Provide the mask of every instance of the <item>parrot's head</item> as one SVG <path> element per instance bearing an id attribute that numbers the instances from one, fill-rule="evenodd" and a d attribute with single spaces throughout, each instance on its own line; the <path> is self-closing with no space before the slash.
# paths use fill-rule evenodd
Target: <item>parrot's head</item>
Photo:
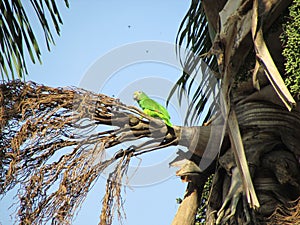
<path id="1" fill-rule="evenodd" d="M 147 96 L 144 92 L 140 91 L 135 91 L 133 95 L 133 99 L 137 101 L 143 100 L 142 99 L 147 97 Z"/>

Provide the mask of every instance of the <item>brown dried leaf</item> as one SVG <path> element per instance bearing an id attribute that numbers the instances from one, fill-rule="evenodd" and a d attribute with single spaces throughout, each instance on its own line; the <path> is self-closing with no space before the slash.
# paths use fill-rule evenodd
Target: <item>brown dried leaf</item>
<path id="1" fill-rule="evenodd" d="M 290 111 L 296 104 L 295 100 L 294 100 L 286 86 L 272 58 L 264 40 L 263 36 L 263 32 L 262 23 L 259 23 L 259 17 L 258 10 L 259 0 L 254 0 L 253 8 L 252 23 L 252 36 L 256 53 L 257 58 L 259 62 L 264 69 L 265 73 L 276 92 L 280 98 L 287 108 Z"/>

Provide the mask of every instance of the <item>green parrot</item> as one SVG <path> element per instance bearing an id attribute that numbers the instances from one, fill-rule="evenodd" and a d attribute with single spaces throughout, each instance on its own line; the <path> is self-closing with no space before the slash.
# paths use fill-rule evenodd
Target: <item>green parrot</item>
<path id="1" fill-rule="evenodd" d="M 133 96 L 134 100 L 136 100 L 145 113 L 146 114 L 152 117 L 159 118 L 163 120 L 169 127 L 172 127 L 172 123 L 170 121 L 170 116 L 168 112 L 165 107 L 164 107 L 160 104 L 147 96 L 144 92 L 140 91 L 136 91 Z"/>

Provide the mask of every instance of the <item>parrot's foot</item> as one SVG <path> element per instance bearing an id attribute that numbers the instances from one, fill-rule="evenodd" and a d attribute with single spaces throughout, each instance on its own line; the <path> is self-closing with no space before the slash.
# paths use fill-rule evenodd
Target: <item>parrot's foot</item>
<path id="1" fill-rule="evenodd" d="M 224 201 L 222 206 L 218 212 L 217 215 L 216 224 L 225 224 L 229 219 L 235 215 L 237 205 L 241 197 L 242 197 L 247 222 L 250 222 L 250 216 L 248 210 L 246 197 L 244 196 L 243 195 L 243 187 L 241 177 L 240 175 L 237 167 L 235 167 L 232 171 L 231 185 L 228 193 Z M 226 207 L 230 204 L 230 207 Z"/>

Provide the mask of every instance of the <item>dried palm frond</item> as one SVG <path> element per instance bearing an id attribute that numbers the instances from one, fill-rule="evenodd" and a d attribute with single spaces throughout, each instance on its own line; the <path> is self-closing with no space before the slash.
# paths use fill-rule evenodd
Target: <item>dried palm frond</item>
<path id="1" fill-rule="evenodd" d="M 20 185 L 18 193 L 20 204 L 18 212 L 18 219 L 21 224 L 43 224 L 48 221 L 61 224 L 69 224 L 73 217 L 74 212 L 78 209 L 95 182 L 106 168 L 112 165 L 116 168 L 108 177 L 106 194 L 104 198 L 101 224 L 110 224 L 115 206 L 121 216 L 121 200 L 120 193 L 122 185 L 122 179 L 126 174 L 131 156 L 137 155 L 177 143 L 174 132 L 167 137 L 168 130 L 166 126 L 161 120 L 149 117 L 135 107 L 127 106 L 116 99 L 101 94 L 97 94 L 77 88 L 53 88 L 33 83 L 25 83 L 17 81 L 0 85 L 0 179 L 0 194 L 4 194 L 16 186 Z M 149 140 L 137 146 L 131 146 L 126 149 L 114 149 L 115 153 L 109 157 L 105 154 L 106 150 L 126 141 L 132 141 L 144 137 L 149 137 Z M 150 129 L 149 120 L 152 120 Z"/>

